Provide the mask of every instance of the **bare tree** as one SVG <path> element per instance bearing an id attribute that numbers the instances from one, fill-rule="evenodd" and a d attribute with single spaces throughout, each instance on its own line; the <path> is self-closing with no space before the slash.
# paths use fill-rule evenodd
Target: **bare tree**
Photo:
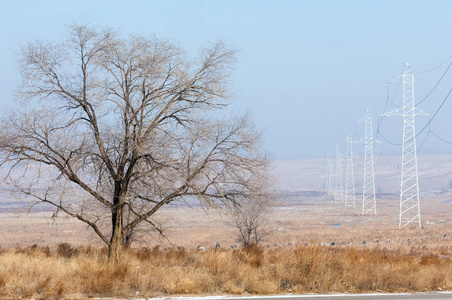
<path id="1" fill-rule="evenodd" d="M 270 233 L 267 228 L 264 227 L 265 217 L 269 212 L 268 202 L 251 199 L 252 200 L 247 200 L 233 208 L 232 215 L 232 224 L 238 231 L 237 238 L 237 242 L 241 243 L 245 248 L 253 244 L 257 246 L 262 239 Z"/>
<path id="2" fill-rule="evenodd" d="M 161 231 L 152 218 L 161 207 L 176 201 L 200 200 L 203 205 L 215 205 L 219 203 L 236 203 L 252 197 L 265 186 L 265 171 L 269 161 L 260 149 L 260 135 L 254 128 L 247 115 L 224 120 L 208 118 L 209 112 L 221 109 L 228 105 L 228 80 L 231 67 L 235 60 L 235 51 L 228 49 L 223 42 L 216 42 L 201 50 L 197 58 L 189 61 L 183 51 L 168 41 L 138 36 L 123 38 L 111 31 L 75 25 L 70 27 L 67 40 L 60 43 L 35 42 L 22 47 L 20 54 L 20 64 L 23 80 L 19 92 L 19 108 L 3 118 L 0 136 L 0 153 L 2 165 L 10 168 L 8 179 L 23 194 L 33 198 L 36 203 L 45 203 L 89 225 L 108 247 L 111 261 L 119 262 L 123 246 L 137 226 L 145 223 Z M 110 228 L 102 228 L 100 220 L 106 217 L 112 222 Z"/>

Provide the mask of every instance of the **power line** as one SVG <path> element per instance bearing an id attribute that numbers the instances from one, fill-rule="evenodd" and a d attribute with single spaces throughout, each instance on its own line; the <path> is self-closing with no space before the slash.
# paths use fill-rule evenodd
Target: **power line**
<path id="1" fill-rule="evenodd" d="M 400 106 L 399 106 L 392 101 L 389 96 L 389 83 L 387 86 L 387 101 L 388 101 L 394 106 L 398 108 L 400 108 Z M 392 99 L 394 99 L 397 93 L 400 86 L 400 81 L 397 86 L 393 96 Z"/>
<path id="2" fill-rule="evenodd" d="M 387 97 L 382 115 L 383 116 L 379 119 L 375 136 L 375 140 L 380 134 L 384 140 L 391 144 L 396 145 L 400 145 L 402 144 L 393 143 L 389 141 L 381 135 L 381 133 L 379 130 L 384 117 L 383 115 L 386 113 L 387 106 L 389 101 L 392 105 L 393 105 L 398 108 L 400 108 L 401 107 L 397 105 L 390 99 L 389 94 L 389 84 L 391 84 L 392 83 L 388 83 L 387 88 Z M 429 93 L 419 102 L 414 106 L 416 106 L 420 104 L 426 100 L 432 93 L 436 88 L 445 76 L 452 65 L 452 61 L 451 61 L 443 74 L 435 85 Z M 443 65 L 452 58 L 452 56 L 448 58 L 439 65 L 436 67 L 430 70 L 424 71 L 416 71 L 416 73 L 425 73 L 433 71 L 437 69 Z M 393 97 L 394 99 L 398 91 L 400 85 L 400 81 L 398 81 L 397 87 L 395 92 L 394 93 Z M 445 100 L 444 100 L 440 107 L 444 104 Z M 448 96 L 451 93 L 449 92 Z M 434 117 L 437 114 L 435 113 Z M 424 127 L 423 130 L 425 129 Z"/>
<path id="3" fill-rule="evenodd" d="M 416 71 L 412 70 L 416 73 L 427 73 L 435 70 L 439 68 L 452 58 L 452 56 L 449 57 L 444 61 L 440 64 L 432 69 L 425 71 Z"/>
<path id="4" fill-rule="evenodd" d="M 429 125 L 429 130 L 420 147 L 418 151 L 418 153 L 420 152 L 423 147 L 423 146 L 425 143 L 429 135 L 431 134 L 443 142 L 447 144 L 452 146 L 452 143 L 447 141 L 444 139 L 440 137 L 431 130 L 430 126 Z"/>
<path id="5" fill-rule="evenodd" d="M 381 132 L 379 132 L 379 136 L 388 143 L 395 146 L 399 146 L 403 144 L 401 143 L 395 143 L 390 141 L 386 138 L 383 136 Z"/>
<path id="6" fill-rule="evenodd" d="M 425 101 L 433 92 L 440 83 L 444 77 L 445 76 L 452 65 L 452 60 L 451 63 L 450 63 L 445 71 L 436 84 L 430 92 L 419 102 L 414 106 L 417 106 Z"/>
<path id="7" fill-rule="evenodd" d="M 419 154 L 423 147 L 428 137 L 431 132 L 429 128 L 429 131 L 425 137 L 418 150 L 417 149 L 417 154 Z"/>
<path id="8" fill-rule="evenodd" d="M 383 139 L 384 140 L 390 144 L 395 145 L 401 145 L 401 143 L 399 144 L 391 142 L 388 140 L 381 134 L 380 129 L 381 124 L 385 116 L 385 115 L 387 108 L 388 102 L 392 102 L 389 97 L 389 83 L 387 86 L 387 97 L 383 111 L 383 113 L 379 116 L 381 116 L 378 121 L 377 129 L 375 135 L 374 140 L 377 140 L 378 136 L 380 135 Z M 401 85 L 399 84 L 398 84 L 396 92 L 397 92 L 398 88 Z"/>
<path id="9" fill-rule="evenodd" d="M 397 105 L 390 99 L 389 92 L 389 85 L 392 84 L 391 82 L 387 84 L 387 96 L 383 112 L 380 116 L 381 116 L 378 121 L 377 125 L 377 129 L 374 138 L 374 140 L 377 140 L 379 134 L 383 139 L 389 143 L 395 145 L 400 145 L 402 144 L 393 143 L 389 141 L 381 135 L 380 128 L 382 122 L 385 116 L 383 115 L 385 114 L 387 110 L 388 102 L 392 104 L 394 106 L 398 108 L 400 108 L 401 107 Z M 396 89 L 392 98 L 394 99 L 397 93 L 400 86 L 400 81 L 396 82 L 398 83 Z"/>
<path id="10" fill-rule="evenodd" d="M 442 102 L 438 109 L 436 111 L 425 126 L 416 134 L 416 137 L 424 131 L 430 124 L 436 116 L 443 106 L 448 98 L 452 91 L 452 89 L 450 89 L 450 90 L 445 98 Z"/>
<path id="11" fill-rule="evenodd" d="M 387 86 L 387 96 L 385 104 L 383 111 L 383 113 L 381 115 L 382 117 L 378 119 L 377 128 L 376 132 L 375 133 L 374 140 L 377 140 L 379 133 L 381 136 L 380 130 L 380 126 L 383 120 L 384 116 L 384 115 L 386 112 L 387 106 L 389 101 L 389 83 Z M 397 88 L 398 90 L 398 87 Z M 391 102 L 392 104 L 392 101 Z"/>
<path id="12" fill-rule="evenodd" d="M 430 133 L 437 138 L 447 144 L 452 145 L 452 143 L 447 141 L 440 137 L 432 131 L 429 131 L 429 133 Z"/>
<path id="13" fill-rule="evenodd" d="M 379 165 L 380 165 L 382 160 L 384 160 L 383 162 L 388 166 L 393 166 L 393 162 L 392 164 L 383 153 L 383 144 L 381 144 L 380 151 L 378 158 L 378 160 L 375 166 L 376 169 Z"/>
<path id="14" fill-rule="evenodd" d="M 448 93 L 446 97 L 444 99 L 441 104 L 433 115 L 429 120 L 425 126 L 414 136 L 417 137 L 428 127 L 439 112 L 447 100 L 450 95 L 452 91 L 452 88 Z M 392 145 L 399 146 L 403 144 L 401 143 L 395 143 L 390 141 L 385 137 L 382 134 L 379 130 L 379 129 L 381 122 L 379 122 L 379 125 L 378 125 L 376 137 L 381 136 L 381 138 L 387 142 Z"/>

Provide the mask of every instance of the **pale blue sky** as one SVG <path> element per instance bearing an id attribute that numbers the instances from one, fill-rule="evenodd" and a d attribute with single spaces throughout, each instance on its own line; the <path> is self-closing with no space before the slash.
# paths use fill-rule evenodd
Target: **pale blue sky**
<path id="1" fill-rule="evenodd" d="M 19 82 L 19 75 L 13 55 L 21 44 L 37 39 L 58 40 L 64 37 L 65 26 L 74 22 L 111 27 L 125 34 L 147 34 L 175 40 L 191 54 L 209 41 L 222 39 L 240 50 L 232 85 L 235 95 L 233 109 L 237 111 L 250 110 L 258 127 L 264 131 L 265 147 L 279 159 L 288 159 L 327 155 L 329 148 L 346 137 L 348 131 L 362 135 L 361 124 L 354 125 L 369 108 L 376 122 L 376 116 L 384 111 L 387 83 L 401 74 L 404 62 L 409 62 L 415 71 L 430 70 L 452 56 L 452 1 L 244 1 L 109 1 L 103 0 L 81 1 L 15 1 L 1 0 L 0 5 L 0 105 L 9 107 L 13 101 L 12 92 Z M 452 99 L 449 99 L 431 124 L 433 133 L 452 142 L 451 125 Z M 449 62 L 429 73 L 416 73 L 416 102 L 424 97 L 436 83 Z M 452 87 L 452 69 L 435 91 L 419 108 L 432 115 Z M 397 119 L 384 121 L 380 131 L 389 139 L 399 143 L 402 120 Z M 421 152 L 452 152 L 452 147 L 430 134 Z M 385 143 L 380 146 L 385 153 L 397 153 L 399 148 Z M 426 123 L 427 118 L 419 118 L 418 129 Z M 401 104 L 400 92 L 394 102 Z M 419 135 L 418 144 L 422 142 L 425 135 Z"/>

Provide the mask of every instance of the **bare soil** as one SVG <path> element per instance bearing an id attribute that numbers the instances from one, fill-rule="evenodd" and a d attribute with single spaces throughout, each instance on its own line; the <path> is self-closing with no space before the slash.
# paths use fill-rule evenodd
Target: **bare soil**
<path id="1" fill-rule="evenodd" d="M 398 230 L 398 178 L 397 157 L 376 158 L 376 186 L 381 188 L 377 200 L 377 215 L 361 215 L 359 167 L 356 167 L 356 209 L 345 209 L 343 203 L 336 202 L 322 190 L 324 177 L 323 160 L 315 159 L 277 162 L 274 175 L 279 182 L 279 196 L 270 212 L 265 217 L 265 228 L 271 233 L 263 239 L 262 245 L 269 247 L 291 247 L 302 244 L 323 243 L 339 245 L 359 245 L 363 247 L 401 247 L 424 246 L 428 247 L 441 246 L 449 247 L 452 243 L 452 192 L 449 188 L 449 182 L 452 177 L 452 155 L 419 157 L 421 200 L 422 229 L 412 226 Z M 0 246 L 4 248 L 33 245 L 53 247 L 59 243 L 66 242 L 76 246 L 83 245 L 104 246 L 91 229 L 79 221 L 61 215 L 52 221 L 50 211 L 33 211 L 27 214 L 23 208 L 11 208 L 11 203 L 18 203 L 15 199 L 7 198 L 0 203 L 0 241 Z M 207 248 L 213 248 L 218 242 L 223 248 L 236 244 L 235 229 L 232 225 L 224 209 L 209 209 L 180 205 L 167 207 L 159 212 L 158 219 L 163 226 L 167 235 L 167 239 L 160 237 L 154 232 L 142 232 L 137 234 L 136 247 L 161 245 L 163 248 L 181 246 L 192 248 L 201 245 Z"/>

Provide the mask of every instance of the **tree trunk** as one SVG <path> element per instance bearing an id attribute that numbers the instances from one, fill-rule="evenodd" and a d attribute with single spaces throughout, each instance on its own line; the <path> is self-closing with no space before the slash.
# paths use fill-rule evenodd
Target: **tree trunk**
<path id="1" fill-rule="evenodd" d="M 112 209 L 112 233 L 109 248 L 109 259 L 111 263 L 119 264 L 123 248 L 123 243 L 124 239 L 123 228 L 124 206 L 124 198 L 121 194 L 121 181 L 115 181 L 115 188 L 113 200 L 114 205 Z"/>
<path id="2" fill-rule="evenodd" d="M 123 239 L 121 231 L 122 228 L 118 228 L 113 232 L 110 245 L 109 248 L 109 258 L 110 262 L 117 264 L 120 262 L 122 251 L 122 247 L 123 247 L 122 243 Z M 119 224 L 120 222 L 116 223 Z"/>

